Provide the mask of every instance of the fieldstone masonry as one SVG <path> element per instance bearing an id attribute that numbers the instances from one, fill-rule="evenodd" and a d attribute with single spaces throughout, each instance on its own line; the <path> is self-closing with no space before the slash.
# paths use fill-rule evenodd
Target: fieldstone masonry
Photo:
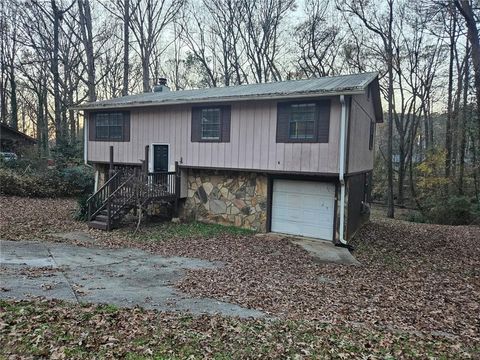
<path id="1" fill-rule="evenodd" d="M 188 189 L 188 194 L 182 210 L 182 216 L 186 218 L 232 225 L 264 232 L 266 228 L 267 188 L 267 178 L 264 174 L 243 172 L 225 171 L 189 170 L 187 183 Z"/>

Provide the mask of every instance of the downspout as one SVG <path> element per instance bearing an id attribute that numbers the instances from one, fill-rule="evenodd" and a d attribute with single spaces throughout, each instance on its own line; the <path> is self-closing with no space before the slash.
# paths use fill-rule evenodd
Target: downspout
<path id="1" fill-rule="evenodd" d="M 88 165 L 88 135 L 89 131 L 88 126 L 88 122 L 86 117 L 86 113 L 85 110 L 83 115 L 84 123 L 84 164 L 87 165 Z"/>
<path id="2" fill-rule="evenodd" d="M 348 114 L 347 109 L 347 103 L 344 95 L 340 95 L 341 110 L 340 129 L 339 159 L 339 171 L 340 193 L 340 210 L 339 233 L 339 240 L 342 245 L 347 245 L 347 242 L 344 238 L 344 229 L 345 207 L 345 181 L 344 177 L 345 167 L 345 149 L 347 134 L 347 126 L 346 128 Z"/>

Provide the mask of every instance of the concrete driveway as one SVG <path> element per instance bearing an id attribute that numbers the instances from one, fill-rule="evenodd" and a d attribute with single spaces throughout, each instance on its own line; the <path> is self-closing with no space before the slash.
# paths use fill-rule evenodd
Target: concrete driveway
<path id="1" fill-rule="evenodd" d="M 61 243 L 0 240 L 0 299 L 26 299 L 39 296 L 76 302 L 106 303 L 124 307 L 141 306 L 145 308 L 166 311 L 183 311 L 198 314 L 206 313 L 245 317 L 261 317 L 264 313 L 208 298 L 194 298 L 175 289 L 172 285 L 182 277 L 186 269 L 214 268 L 223 265 L 203 260 L 179 257 L 161 257 L 136 249 L 120 249 L 116 250 L 82 247 Z"/>

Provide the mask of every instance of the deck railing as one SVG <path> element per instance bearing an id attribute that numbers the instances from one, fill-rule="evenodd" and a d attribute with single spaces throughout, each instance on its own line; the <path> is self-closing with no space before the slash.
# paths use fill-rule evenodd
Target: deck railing
<path id="1" fill-rule="evenodd" d="M 176 194 L 176 172 L 155 172 L 151 173 L 148 173 L 147 178 L 145 182 L 147 185 L 147 196 L 150 198 L 160 198 L 169 197 L 173 198 Z"/>
<path id="2" fill-rule="evenodd" d="M 88 204 L 88 218 L 91 222 L 102 210 L 106 210 L 107 222 L 107 229 L 111 228 L 112 222 L 118 220 L 124 208 L 128 206 L 132 207 L 138 204 L 143 205 L 151 201 L 156 200 L 175 201 L 175 209 L 178 209 L 179 187 L 180 181 L 179 172 L 154 172 L 148 173 L 135 171 L 134 173 L 125 174 L 118 170 L 100 189 L 87 200 Z"/>
<path id="3" fill-rule="evenodd" d="M 91 196 L 87 199 L 88 209 L 88 219 L 91 220 L 97 215 L 104 209 L 108 206 L 109 201 L 108 200 L 113 192 L 117 189 L 121 182 L 122 178 L 122 172 L 119 171 L 112 175 L 108 181 L 99 189 Z"/>

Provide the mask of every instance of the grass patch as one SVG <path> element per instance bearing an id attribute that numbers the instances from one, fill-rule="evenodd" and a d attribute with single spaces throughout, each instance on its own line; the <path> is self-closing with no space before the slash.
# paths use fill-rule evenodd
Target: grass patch
<path id="1" fill-rule="evenodd" d="M 245 229 L 233 226 L 229 226 L 218 224 L 209 224 L 198 222 L 177 223 L 165 222 L 167 223 L 154 224 L 140 229 L 135 238 L 136 240 L 143 241 L 160 241 L 168 239 L 210 238 L 229 235 L 232 236 L 247 236 L 255 233 L 253 230 Z"/>
<path id="2" fill-rule="evenodd" d="M 106 313 L 113 314 L 119 311 L 119 309 L 116 305 L 112 304 L 102 304 L 97 307 L 95 312 L 98 313 Z"/>

